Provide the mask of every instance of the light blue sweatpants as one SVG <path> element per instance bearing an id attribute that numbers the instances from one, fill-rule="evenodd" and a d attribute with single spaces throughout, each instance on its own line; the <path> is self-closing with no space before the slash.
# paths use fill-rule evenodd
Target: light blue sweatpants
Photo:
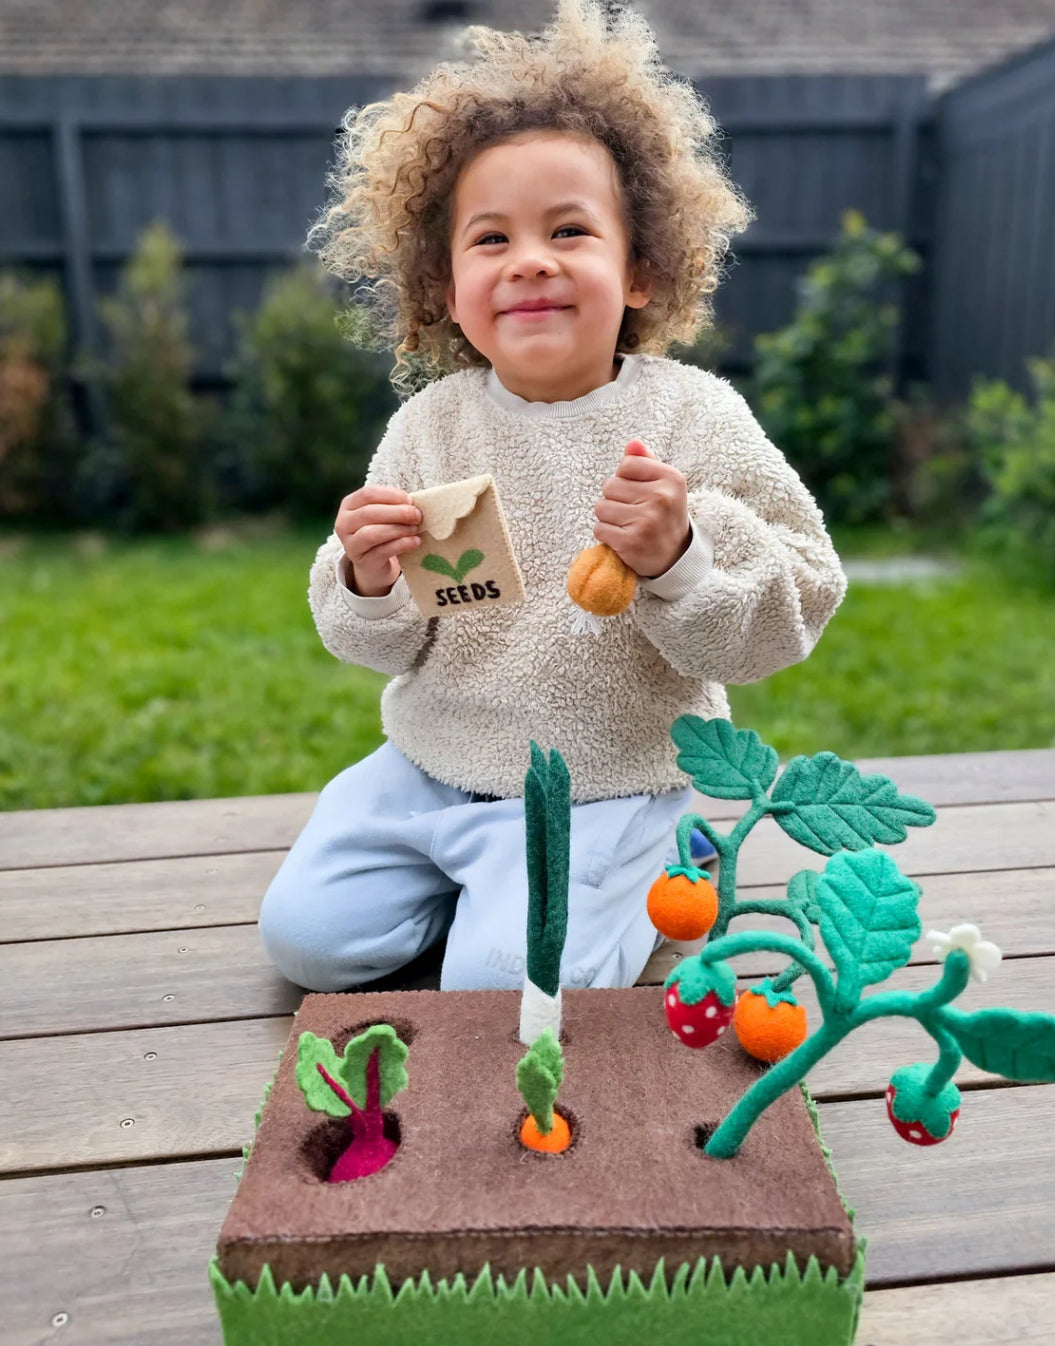
<path id="1" fill-rule="evenodd" d="M 393 972 L 446 934 L 447 943 L 441 976 L 442 989 L 517 988 L 522 984 L 526 949 L 527 887 L 523 799 L 485 800 L 432 779 L 387 741 L 377 751 L 340 773 L 323 788 L 313 812 L 268 889 L 260 913 L 260 935 L 271 959 L 289 980 L 315 991 L 342 991 Z M 674 859 L 676 820 L 690 807 L 691 787 L 660 793 L 572 805 L 568 926 L 560 979 L 566 987 L 621 987 L 635 983 L 658 938 L 644 907 L 648 889 L 666 861 Z"/>

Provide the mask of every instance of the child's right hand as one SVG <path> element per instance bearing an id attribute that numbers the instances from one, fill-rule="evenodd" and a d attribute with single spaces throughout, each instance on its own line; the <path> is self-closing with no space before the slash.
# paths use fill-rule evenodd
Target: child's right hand
<path id="1" fill-rule="evenodd" d="M 421 544 L 417 532 L 423 515 L 407 493 L 397 488 L 371 484 L 363 487 L 342 499 L 334 527 L 352 567 L 354 590 L 362 596 L 383 596 L 390 591 L 400 573 L 397 556 Z"/>

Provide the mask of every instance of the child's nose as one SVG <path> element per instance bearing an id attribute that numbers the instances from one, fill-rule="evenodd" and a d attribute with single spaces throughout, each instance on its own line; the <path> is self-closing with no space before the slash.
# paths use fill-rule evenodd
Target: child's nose
<path id="1" fill-rule="evenodd" d="M 512 278 L 531 279 L 555 274 L 557 268 L 553 257 L 539 248 L 524 250 L 517 254 L 510 256 L 508 263 L 508 275 Z"/>

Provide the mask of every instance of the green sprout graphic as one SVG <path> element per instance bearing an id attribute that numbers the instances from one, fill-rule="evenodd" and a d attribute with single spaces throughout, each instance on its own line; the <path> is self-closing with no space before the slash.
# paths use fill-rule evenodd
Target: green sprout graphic
<path id="1" fill-rule="evenodd" d="M 483 553 L 476 549 L 468 549 L 461 555 L 456 565 L 453 565 L 443 557 L 431 553 L 424 556 L 421 561 L 422 568 L 451 578 L 459 584 L 469 572 L 482 564 L 485 558 Z"/>

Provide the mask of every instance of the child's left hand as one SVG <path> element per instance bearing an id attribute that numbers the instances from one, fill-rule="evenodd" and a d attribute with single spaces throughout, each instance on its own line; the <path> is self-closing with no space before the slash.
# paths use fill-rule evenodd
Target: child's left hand
<path id="1" fill-rule="evenodd" d="M 598 522 L 593 531 L 597 541 L 606 544 L 641 578 L 655 578 L 670 568 L 686 550 L 691 539 L 686 480 L 677 469 L 656 459 L 640 440 L 632 440 L 627 444 L 624 456 L 615 474 L 604 484 L 602 498 L 594 507 Z"/>

